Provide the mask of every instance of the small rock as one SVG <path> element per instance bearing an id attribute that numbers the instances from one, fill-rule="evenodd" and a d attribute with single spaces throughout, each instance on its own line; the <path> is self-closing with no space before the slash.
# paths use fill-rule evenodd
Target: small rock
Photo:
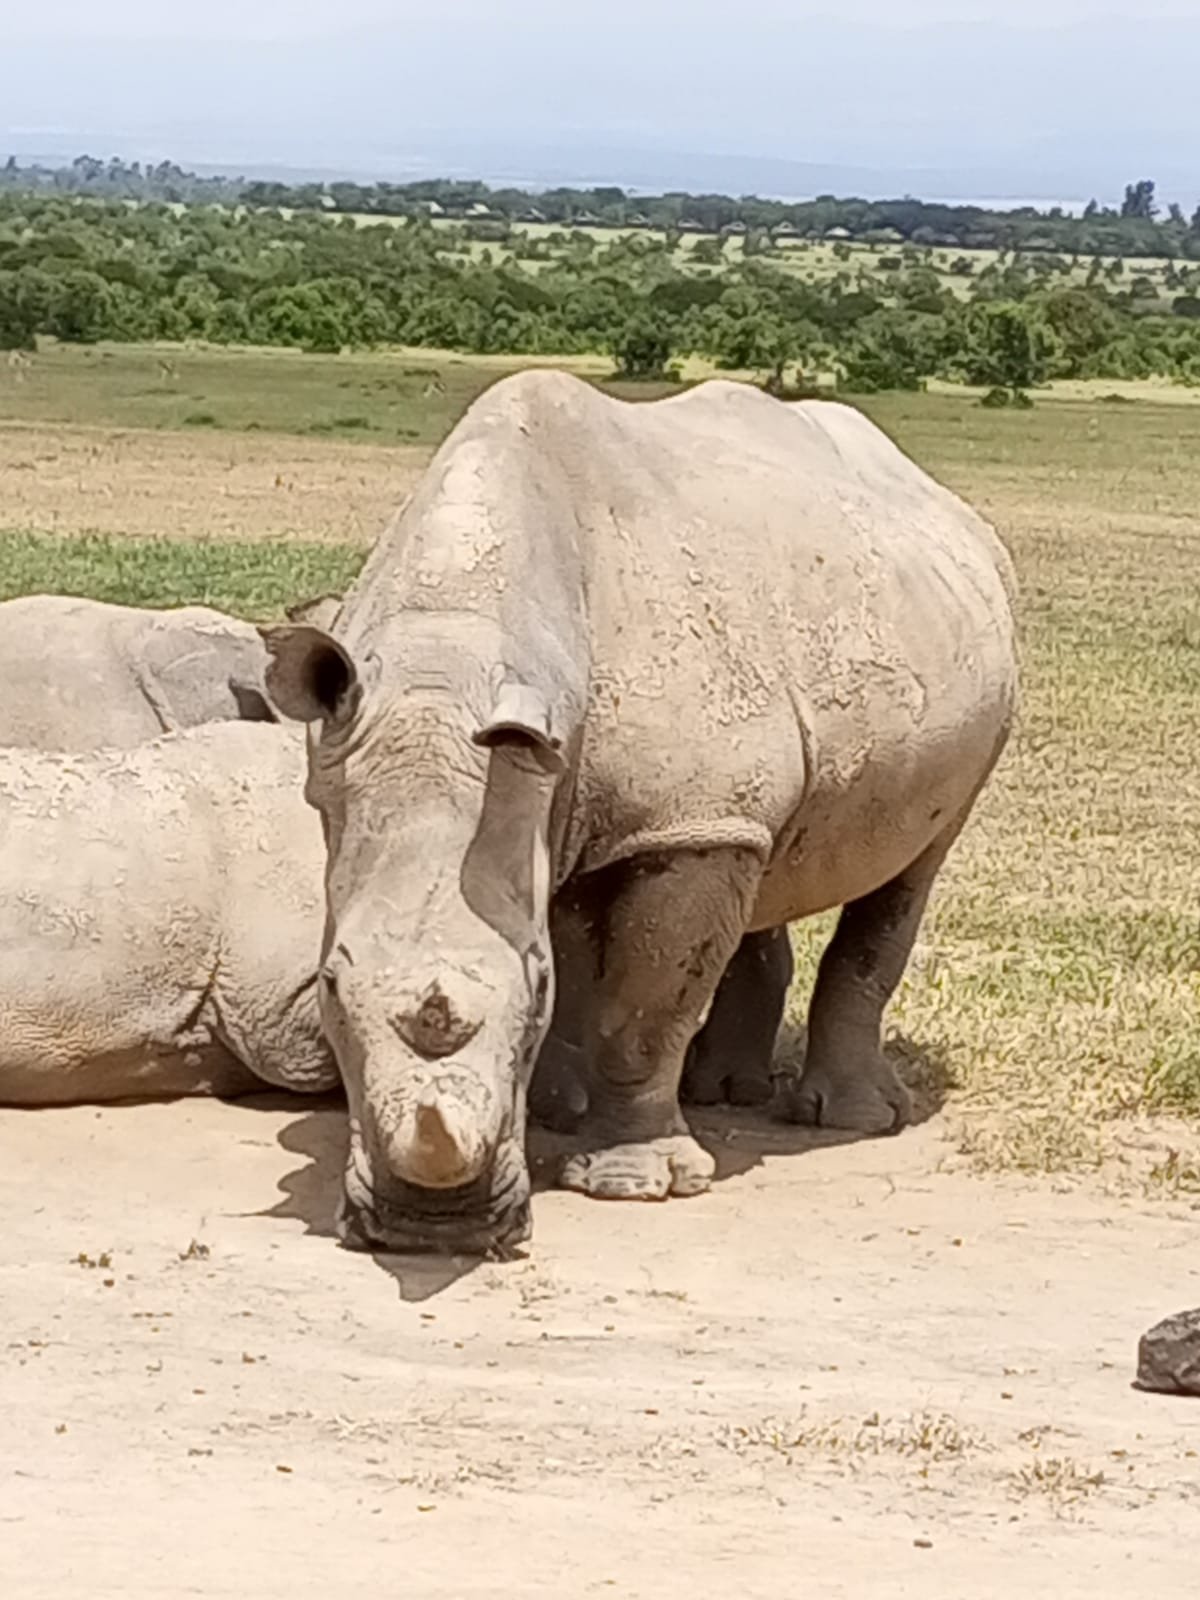
<path id="1" fill-rule="evenodd" d="M 1142 1389 L 1164 1393 L 1200 1396 L 1200 1309 L 1193 1309 L 1168 1317 L 1142 1336 L 1139 1346 L 1137 1384 Z"/>

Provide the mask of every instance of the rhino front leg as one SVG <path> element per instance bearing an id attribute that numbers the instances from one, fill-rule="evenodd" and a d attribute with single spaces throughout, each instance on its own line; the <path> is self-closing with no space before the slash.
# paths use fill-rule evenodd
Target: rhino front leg
<path id="1" fill-rule="evenodd" d="M 881 1052 L 882 1016 L 907 964 L 935 877 L 960 827 L 957 823 L 904 871 L 872 893 L 845 906 L 832 939 L 821 960 L 809 1010 L 807 1052 L 803 1073 L 785 1109 L 791 1120 L 810 1125 L 875 1134 L 897 1132 L 908 1123 L 912 1111 L 908 1094 Z"/>
<path id="2" fill-rule="evenodd" d="M 567 1159 L 561 1175 L 562 1186 L 604 1199 L 657 1199 L 701 1193 L 710 1186 L 714 1162 L 693 1138 L 679 1106 L 679 1087 L 686 1049 L 746 928 L 762 873 L 759 858 L 749 850 L 719 849 L 708 852 L 682 851 L 632 864 L 607 909 L 600 940 L 585 1150 Z"/>
<path id="3" fill-rule="evenodd" d="M 685 1103 L 704 1105 L 726 1102 L 737 1105 L 762 1105 L 771 1099 L 774 1048 L 793 973 L 793 955 L 787 926 L 745 935 L 718 986 L 708 1017 L 688 1049 L 680 1096 Z"/>

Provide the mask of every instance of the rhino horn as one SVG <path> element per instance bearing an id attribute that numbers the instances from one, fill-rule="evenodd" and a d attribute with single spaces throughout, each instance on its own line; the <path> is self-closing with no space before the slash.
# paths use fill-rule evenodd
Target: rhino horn
<path id="1" fill-rule="evenodd" d="M 490 1148 L 463 1107 L 464 1116 L 457 1115 L 455 1106 L 442 1095 L 436 1100 L 422 1101 L 405 1117 L 388 1142 L 387 1156 L 391 1170 L 408 1182 L 426 1189 L 461 1188 L 478 1177 L 486 1163 Z"/>

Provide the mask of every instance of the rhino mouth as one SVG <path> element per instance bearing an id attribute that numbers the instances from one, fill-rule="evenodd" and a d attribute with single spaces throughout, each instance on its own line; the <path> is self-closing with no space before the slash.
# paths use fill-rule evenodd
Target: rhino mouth
<path id="1" fill-rule="evenodd" d="M 474 1254 L 499 1259 L 510 1257 L 531 1235 L 530 1181 L 522 1152 L 501 1149 L 491 1171 L 472 1183 L 454 1189 L 430 1190 L 390 1177 L 385 1190 L 371 1180 L 353 1151 L 347 1165 L 336 1230 L 343 1247 L 367 1251 L 424 1254 Z"/>

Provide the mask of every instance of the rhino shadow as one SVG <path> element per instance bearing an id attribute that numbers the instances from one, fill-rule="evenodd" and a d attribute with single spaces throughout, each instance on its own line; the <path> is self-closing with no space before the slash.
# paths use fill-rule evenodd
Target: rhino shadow
<path id="1" fill-rule="evenodd" d="M 302 1221 L 307 1235 L 337 1241 L 336 1217 L 348 1147 L 348 1129 L 344 1096 L 319 1096 L 318 1109 L 308 1109 L 276 1134 L 277 1142 L 286 1153 L 303 1158 L 303 1162 L 278 1180 L 283 1198 L 260 1216 Z M 482 1257 L 417 1255 L 371 1252 L 368 1257 L 373 1266 L 394 1281 L 401 1300 L 418 1304 L 437 1295 L 488 1262 Z"/>
<path id="2" fill-rule="evenodd" d="M 302 1161 L 278 1181 L 282 1198 L 261 1216 L 302 1221 L 307 1234 L 336 1241 L 336 1218 L 348 1140 L 344 1097 L 328 1094 L 305 1102 L 305 1110 L 275 1135 L 281 1148 Z M 776 1119 L 769 1110 L 691 1107 L 687 1114 L 695 1134 L 717 1160 L 716 1182 L 726 1181 L 762 1165 L 767 1159 L 853 1144 L 872 1136 L 841 1130 L 802 1127 Z M 918 1126 L 939 1113 L 955 1080 L 941 1046 L 924 1046 L 901 1034 L 890 1039 L 884 1052 L 909 1089 L 913 1100 L 912 1126 Z M 479 1257 L 404 1256 L 376 1253 L 370 1257 L 376 1267 L 394 1279 L 401 1299 L 418 1303 L 436 1295 L 487 1262 Z M 579 1143 L 534 1125 L 528 1135 L 528 1158 L 535 1195 L 555 1187 L 557 1169 L 563 1155 Z M 797 1075 L 805 1053 L 804 1027 L 784 1023 L 776 1052 L 776 1071 L 781 1082 Z"/>
<path id="3" fill-rule="evenodd" d="M 348 1132 L 344 1096 L 321 1096 L 319 1107 L 306 1106 L 304 1112 L 276 1133 L 277 1144 L 288 1154 L 304 1158 L 302 1163 L 279 1179 L 278 1187 L 283 1197 L 263 1216 L 302 1221 L 306 1234 L 336 1240 L 335 1219 L 348 1146 Z"/>
<path id="4" fill-rule="evenodd" d="M 743 1174 L 764 1164 L 766 1159 L 846 1146 L 890 1135 L 865 1134 L 847 1130 L 814 1128 L 790 1123 L 768 1109 L 692 1107 L 686 1111 L 696 1137 L 715 1158 L 717 1183 Z M 924 1045 L 899 1033 L 888 1039 L 883 1053 L 909 1091 L 913 1107 L 909 1127 L 918 1127 L 939 1114 L 956 1082 L 942 1045 Z M 781 1028 L 775 1054 L 774 1072 L 778 1091 L 799 1077 L 805 1055 L 807 1035 L 804 1025 L 785 1021 Z"/>
<path id="5" fill-rule="evenodd" d="M 719 1183 L 761 1166 L 768 1157 L 798 1156 L 810 1151 L 834 1148 L 889 1135 L 863 1134 L 848 1130 L 812 1128 L 788 1122 L 771 1108 L 685 1106 L 685 1114 L 695 1136 L 716 1160 L 715 1181 Z M 922 1125 L 940 1112 L 955 1081 L 944 1050 L 940 1045 L 924 1046 L 905 1035 L 892 1035 L 883 1052 L 911 1094 L 912 1106 L 910 1128 Z M 555 1188 L 557 1168 L 565 1156 L 587 1146 L 584 1140 L 532 1126 L 529 1133 L 528 1152 L 534 1194 Z M 777 1096 L 800 1075 L 806 1048 L 806 1030 L 803 1025 L 785 1021 L 781 1027 L 773 1059 Z"/>

